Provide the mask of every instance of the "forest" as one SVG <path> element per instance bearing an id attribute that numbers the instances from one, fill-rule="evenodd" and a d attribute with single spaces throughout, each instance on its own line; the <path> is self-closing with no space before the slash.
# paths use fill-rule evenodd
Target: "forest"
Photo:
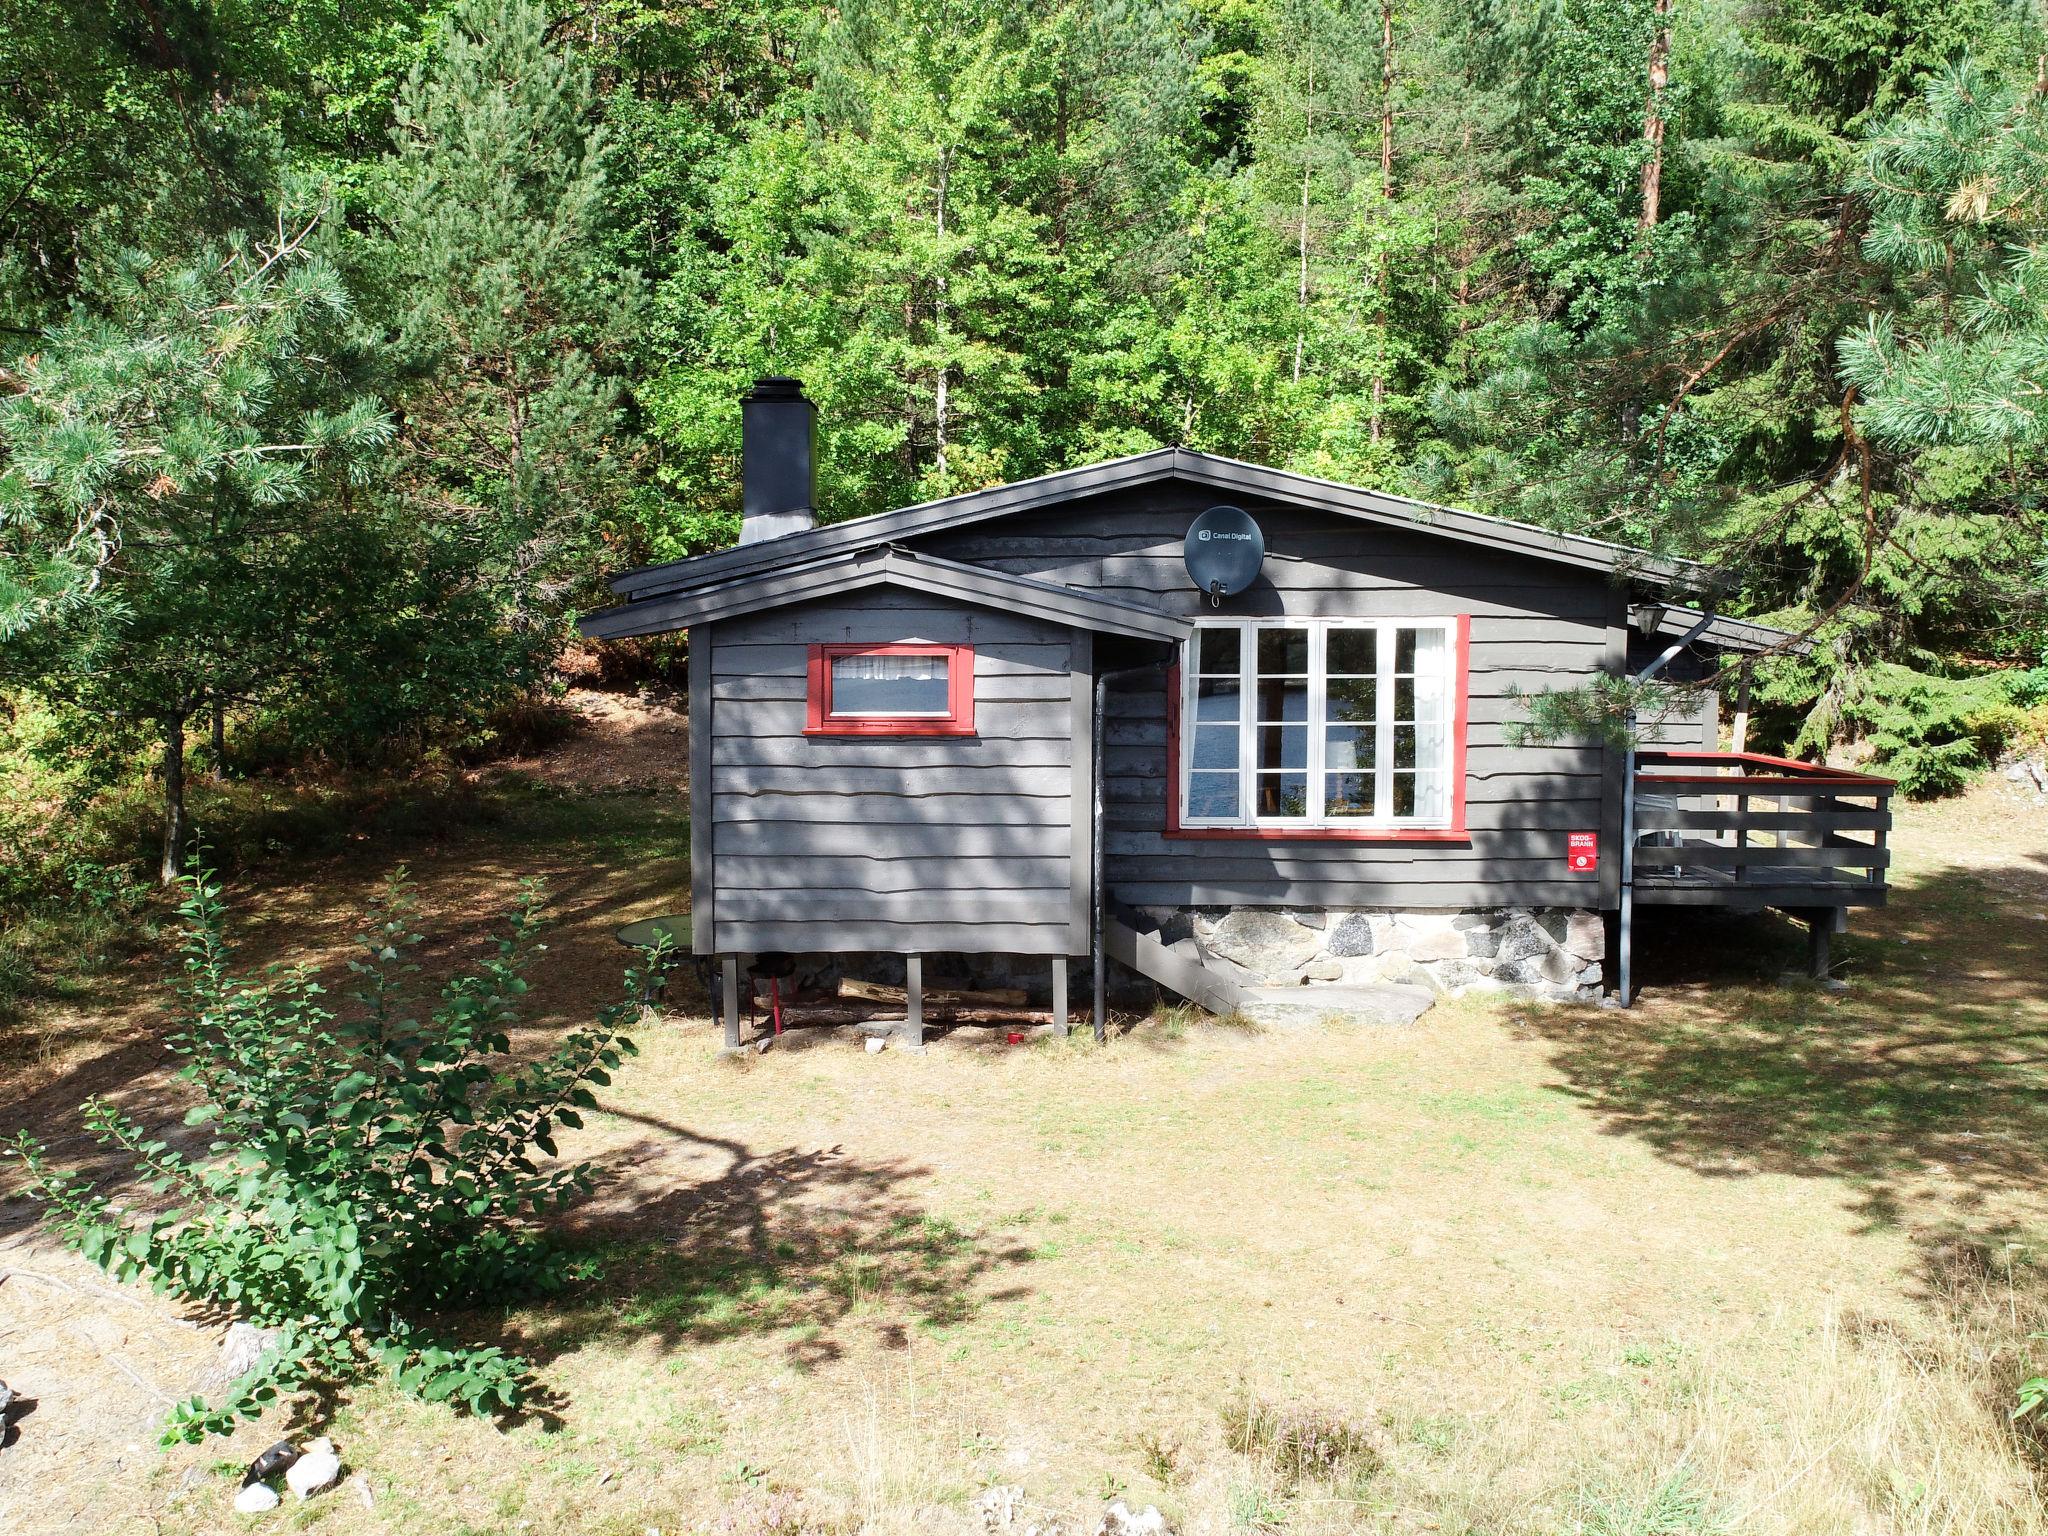
<path id="1" fill-rule="evenodd" d="M 0 756 L 8 787 L 0 874 L 15 893 L 101 878 L 77 872 L 84 813 L 127 795 L 154 808 L 167 879 L 186 848 L 189 775 L 400 767 L 500 740 L 544 708 L 577 612 L 600 601 L 607 571 L 719 547 L 738 529 L 738 391 L 760 373 L 797 374 L 821 406 L 823 515 L 835 519 L 1173 443 L 1703 559 L 1731 574 L 1713 604 L 1811 637 L 1760 666 L 1753 745 L 1875 762 L 1919 796 L 1953 791 L 2025 733 L 2048 692 L 2042 390 L 2048 363 L 2048 31 L 2032 0 L 862 0 L 827 9 L 758 0 L 135 0 L 0 0 Z"/>

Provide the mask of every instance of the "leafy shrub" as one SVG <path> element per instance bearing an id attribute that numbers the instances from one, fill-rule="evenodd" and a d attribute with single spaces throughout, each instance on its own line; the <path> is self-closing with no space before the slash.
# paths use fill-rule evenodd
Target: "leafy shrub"
<path id="1" fill-rule="evenodd" d="M 146 1275 L 156 1287 L 279 1331 L 276 1344 L 211 1407 L 196 1396 L 173 1410 L 165 1443 L 225 1432 L 284 1393 L 312 1384 L 341 1384 L 381 1368 L 410 1394 L 486 1412 L 519 1404 L 529 1367 L 504 1351 L 441 1339 L 427 1320 L 439 1309 L 560 1285 L 567 1267 L 531 1219 L 590 1192 L 590 1164 L 541 1168 L 533 1155 L 556 1156 L 555 1128 L 574 1127 L 631 1044 L 619 1033 L 633 1005 L 612 1004 L 537 1061 L 513 1059 L 510 1038 L 541 928 L 539 887 L 527 882 L 490 956 L 447 982 L 422 1021 L 409 893 L 401 870 L 367 915 L 349 1007 L 331 1010 L 326 989 L 305 967 L 237 975 L 218 881 L 203 871 L 186 880 L 181 1023 L 169 1040 L 202 1098 L 185 1123 L 213 1128 L 209 1151 L 197 1158 L 151 1137 L 110 1103 L 95 1098 L 83 1112 L 93 1134 L 128 1157 L 140 1179 L 173 1202 L 159 1213 L 127 1213 L 75 1176 L 56 1170 L 26 1134 L 11 1146 L 65 1241 L 120 1280 Z"/>

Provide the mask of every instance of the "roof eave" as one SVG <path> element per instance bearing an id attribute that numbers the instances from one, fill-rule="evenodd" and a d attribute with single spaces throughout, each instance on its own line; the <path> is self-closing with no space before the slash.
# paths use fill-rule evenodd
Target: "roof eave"
<path id="1" fill-rule="evenodd" d="M 623 596 L 678 590 L 700 580 L 718 580 L 804 558 L 915 538 L 970 522 L 1027 511 L 1175 475 L 1201 483 L 1311 505 L 1385 525 L 1417 529 L 1460 541 L 1598 571 L 1618 579 L 1665 586 L 1705 584 L 1711 569 L 1696 562 L 1665 559 L 1631 547 L 1450 508 L 1187 449 L 1170 448 L 1066 470 L 660 565 L 620 573 L 610 583 Z"/>
<path id="2" fill-rule="evenodd" d="M 878 585 L 895 585 L 975 605 L 1111 635 L 1165 642 L 1177 641 L 1189 633 L 1189 621 L 1158 610 L 1046 582 L 1001 573 L 892 547 L 859 549 L 781 569 L 737 577 L 690 592 L 657 595 L 592 613 L 579 620 L 578 629 L 588 639 L 614 639 L 670 632 Z"/>

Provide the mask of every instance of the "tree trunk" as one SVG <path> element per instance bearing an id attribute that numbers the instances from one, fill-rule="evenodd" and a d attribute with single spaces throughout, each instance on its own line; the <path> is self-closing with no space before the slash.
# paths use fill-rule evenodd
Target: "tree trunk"
<path id="1" fill-rule="evenodd" d="M 1382 183 L 1382 197 L 1390 199 L 1392 194 L 1394 154 L 1394 93 L 1396 81 L 1396 60 L 1393 25 L 1394 14 L 1392 0 L 1381 0 L 1382 41 L 1382 94 L 1380 160 Z"/>
<path id="2" fill-rule="evenodd" d="M 948 335 L 947 314 L 948 280 L 945 244 L 950 172 L 950 150 L 941 154 L 938 171 L 936 223 L 939 269 L 936 281 L 935 330 L 940 355 L 934 393 L 935 463 L 942 494 L 949 489 L 948 474 L 949 363 L 946 352 Z"/>
<path id="3" fill-rule="evenodd" d="M 185 741 L 185 716 L 180 712 L 164 718 L 164 752 L 162 766 L 164 788 L 165 824 L 160 881 L 163 886 L 171 886 L 183 872 L 186 836 L 185 774 L 184 769 Z"/>
<path id="4" fill-rule="evenodd" d="M 1293 355 L 1292 382 L 1298 385 L 1302 376 L 1305 345 L 1307 299 L 1309 290 L 1308 239 L 1313 141 L 1315 59 L 1312 41 L 1309 53 L 1302 153 L 1303 163 L 1299 204 L 1298 245 L 1297 337 Z"/>
<path id="5" fill-rule="evenodd" d="M 1394 91 L 1396 79 L 1392 0 L 1381 0 L 1380 13 L 1382 36 L 1382 86 L 1380 155 L 1382 214 L 1387 212 L 1392 198 L 1394 150 Z M 1369 441 L 1376 445 L 1382 440 L 1386 355 L 1386 333 L 1390 310 L 1388 288 L 1392 271 L 1389 256 L 1383 245 L 1378 257 L 1375 279 L 1378 341 L 1369 423 Z"/>
<path id="6" fill-rule="evenodd" d="M 223 701 L 216 697 L 211 701 L 210 716 L 210 752 L 212 773 L 216 781 L 224 779 L 227 771 L 225 736 L 225 707 Z"/>
<path id="7" fill-rule="evenodd" d="M 1655 0 L 1656 23 L 1652 36 L 1648 67 L 1648 88 L 1643 131 L 1648 150 L 1641 177 L 1642 201 L 1639 229 L 1646 234 L 1658 223 L 1665 126 L 1662 105 L 1662 95 L 1668 83 L 1669 68 L 1671 0 Z"/>

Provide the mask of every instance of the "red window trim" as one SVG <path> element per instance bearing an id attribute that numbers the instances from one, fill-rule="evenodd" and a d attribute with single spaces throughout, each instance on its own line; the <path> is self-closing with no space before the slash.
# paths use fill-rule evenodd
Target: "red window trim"
<path id="1" fill-rule="evenodd" d="M 1466 826 L 1466 772 L 1469 707 L 1470 614 L 1460 614 L 1454 618 L 1453 653 L 1454 684 L 1451 763 L 1452 795 L 1450 824 L 1446 827 L 1345 829 L 1341 828 L 1221 827 L 1182 828 L 1180 806 L 1181 671 L 1177 664 L 1168 669 L 1168 699 L 1167 820 L 1165 836 L 1189 840 L 1224 840 L 1407 843 L 1461 843 L 1470 841 Z"/>
<path id="2" fill-rule="evenodd" d="M 974 647 L 969 644 L 905 643 L 878 643 L 812 644 L 809 648 L 806 735 L 893 736 L 926 735 L 966 736 L 974 734 Z M 942 656 L 948 658 L 949 701 L 946 715 L 833 717 L 831 696 L 833 660 L 840 657 L 882 655 Z"/>

